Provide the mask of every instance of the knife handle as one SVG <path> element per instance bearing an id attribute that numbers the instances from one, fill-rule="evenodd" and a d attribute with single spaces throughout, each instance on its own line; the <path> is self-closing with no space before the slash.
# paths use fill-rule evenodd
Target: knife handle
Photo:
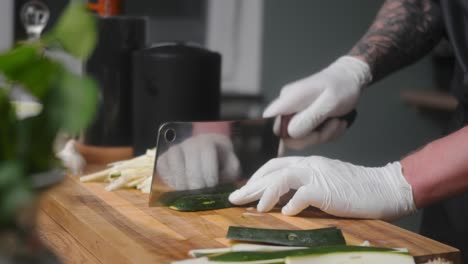
<path id="1" fill-rule="evenodd" d="M 285 115 L 281 116 L 280 133 L 280 137 L 283 138 L 288 138 L 290 137 L 287 130 L 290 121 L 294 114 L 288 114 L 290 115 Z M 345 115 L 336 118 L 347 122 L 347 127 L 349 128 L 353 123 L 356 118 L 357 114 L 357 110 L 352 110 L 352 111 Z M 326 122 L 332 118 L 330 118 L 326 120 L 315 129 L 316 130 L 321 130 Z"/>

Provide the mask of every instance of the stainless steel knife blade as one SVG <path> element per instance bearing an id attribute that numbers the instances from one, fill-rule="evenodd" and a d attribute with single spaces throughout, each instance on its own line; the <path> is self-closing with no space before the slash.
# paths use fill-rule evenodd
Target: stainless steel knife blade
<path id="1" fill-rule="evenodd" d="M 277 157 L 278 151 L 279 137 L 273 133 L 274 117 L 264 119 L 227 121 L 199 122 L 169 122 L 162 125 L 158 131 L 156 153 L 149 205 L 154 206 L 162 205 L 159 200 L 161 195 L 170 192 L 190 190 L 194 191 L 228 184 L 241 185 L 259 168 L 270 159 Z"/>
<path id="2" fill-rule="evenodd" d="M 275 118 L 264 118 L 249 120 L 199 122 L 168 122 L 160 126 L 157 137 L 156 151 L 149 206 L 168 205 L 160 201 L 162 196 L 169 193 L 179 193 L 202 194 L 216 189 L 220 186 L 225 190 L 226 185 L 241 186 L 251 177 L 253 173 L 269 160 L 276 157 L 284 155 L 289 149 L 293 150 L 308 145 L 297 140 L 289 139 L 287 128 L 289 122 L 293 115 L 281 116 L 279 127 L 276 128 L 278 136 L 274 131 Z M 338 118 L 347 121 L 348 126 L 352 124 L 356 116 L 356 110 Z M 289 144 L 287 140 L 292 140 L 296 144 Z M 316 129 L 321 130 L 322 125 Z"/>

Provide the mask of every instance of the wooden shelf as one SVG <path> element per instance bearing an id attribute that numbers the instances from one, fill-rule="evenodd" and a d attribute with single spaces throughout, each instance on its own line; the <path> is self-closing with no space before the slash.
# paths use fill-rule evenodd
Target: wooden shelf
<path id="1" fill-rule="evenodd" d="M 428 110 L 434 110 L 450 112 L 454 112 L 458 104 L 457 99 L 453 96 L 447 93 L 440 92 L 434 91 L 402 91 L 400 94 L 401 99 L 406 103 L 410 105 L 421 109 Z"/>

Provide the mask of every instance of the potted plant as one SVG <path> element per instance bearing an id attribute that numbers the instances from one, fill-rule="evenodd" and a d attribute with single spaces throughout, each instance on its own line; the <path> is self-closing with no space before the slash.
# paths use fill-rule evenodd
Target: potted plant
<path id="1" fill-rule="evenodd" d="M 58 20 L 54 28 L 41 38 L 33 41 L 19 43 L 10 50 L 0 55 L 0 75 L 3 80 L 0 84 L 0 263 L 45 263 L 56 262 L 55 258 L 42 247 L 34 231 L 35 213 L 37 198 L 43 190 L 59 182 L 63 177 L 62 163 L 56 157 L 53 146 L 59 132 L 76 135 L 89 124 L 93 117 L 97 100 L 96 83 L 87 76 L 78 76 L 67 70 L 64 64 L 46 55 L 57 50 L 66 52 L 78 59 L 85 60 L 93 50 L 97 36 L 94 17 L 86 11 L 84 5 L 71 1 L 69 5 Z M 37 114 L 24 118 L 19 118 L 14 104 L 11 99 L 11 91 L 15 86 L 20 86 L 37 100 L 41 109 Z"/>

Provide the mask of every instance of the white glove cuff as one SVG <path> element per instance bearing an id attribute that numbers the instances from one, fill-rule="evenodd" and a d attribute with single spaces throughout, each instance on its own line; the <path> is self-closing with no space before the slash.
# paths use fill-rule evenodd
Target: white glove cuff
<path id="1" fill-rule="evenodd" d="M 372 81 L 372 74 L 369 65 L 365 62 L 352 56 L 343 56 L 339 58 L 329 66 L 331 67 L 337 67 L 341 68 L 354 75 L 356 79 L 360 86 L 360 87 L 364 87 Z"/>
<path id="2" fill-rule="evenodd" d="M 392 213 L 392 215 L 384 216 L 383 219 L 388 220 L 394 220 L 393 218 L 397 218 L 411 214 L 417 211 L 414 201 L 412 187 L 407 181 L 402 172 L 402 167 L 400 162 L 394 162 L 386 165 L 383 169 L 386 175 L 385 179 L 387 179 L 389 186 L 395 186 L 394 199 L 396 203 L 396 208 L 391 211 L 397 212 L 396 214 Z"/>

